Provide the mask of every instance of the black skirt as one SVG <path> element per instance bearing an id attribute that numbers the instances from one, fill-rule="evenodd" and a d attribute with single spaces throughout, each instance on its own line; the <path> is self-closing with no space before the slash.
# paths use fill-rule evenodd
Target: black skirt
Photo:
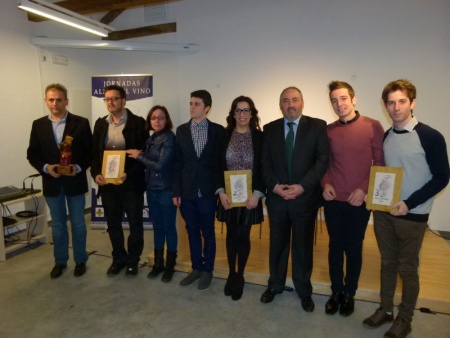
<path id="1" fill-rule="evenodd" d="M 218 199 L 218 204 L 216 216 L 217 220 L 221 222 L 231 223 L 235 223 L 235 220 L 241 219 L 245 220 L 244 224 L 261 224 L 264 220 L 263 209 L 262 204 L 262 200 L 260 199 L 257 206 L 250 210 L 245 207 L 235 207 L 226 211 Z"/>

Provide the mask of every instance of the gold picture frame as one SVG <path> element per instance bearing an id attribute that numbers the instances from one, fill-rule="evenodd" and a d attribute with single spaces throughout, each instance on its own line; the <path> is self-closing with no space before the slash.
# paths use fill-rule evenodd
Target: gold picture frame
<path id="1" fill-rule="evenodd" d="M 400 200 L 401 190 L 403 175 L 403 168 L 399 167 L 373 166 L 371 168 L 366 207 L 369 210 L 375 210 L 389 212 L 392 205 L 396 203 Z"/>
<path id="2" fill-rule="evenodd" d="M 245 201 L 251 196 L 252 192 L 252 174 L 251 170 L 235 170 L 231 171 L 224 171 L 225 185 L 225 191 L 229 198 L 231 202 L 231 207 L 237 207 L 246 206 Z"/>
<path id="3" fill-rule="evenodd" d="M 104 178 L 107 183 L 117 184 L 118 185 L 124 182 L 120 179 L 124 174 L 124 170 L 126 155 L 126 151 L 117 151 L 105 150 L 103 156 L 102 170 L 102 174 Z"/>

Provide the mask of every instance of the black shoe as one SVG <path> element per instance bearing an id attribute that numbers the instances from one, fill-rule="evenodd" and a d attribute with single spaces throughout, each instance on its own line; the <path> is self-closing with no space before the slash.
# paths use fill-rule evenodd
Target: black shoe
<path id="1" fill-rule="evenodd" d="M 171 281 L 175 271 L 173 267 L 166 267 L 162 276 L 161 281 L 167 283 Z"/>
<path id="2" fill-rule="evenodd" d="M 107 271 L 107 275 L 111 277 L 114 276 L 118 275 L 123 268 L 125 267 L 125 263 L 116 263 L 114 261 Z"/>
<path id="3" fill-rule="evenodd" d="M 76 265 L 74 271 L 74 275 L 75 277 L 79 277 L 85 274 L 86 270 L 86 263 L 76 263 Z"/>
<path id="4" fill-rule="evenodd" d="M 129 278 L 134 278 L 138 273 L 138 264 L 136 263 L 137 264 L 128 265 L 126 269 L 125 276 Z"/>
<path id="5" fill-rule="evenodd" d="M 307 312 L 313 312 L 315 307 L 315 305 L 311 297 L 303 297 L 302 299 L 301 297 L 301 302 L 303 310 Z"/>
<path id="6" fill-rule="evenodd" d="M 63 274 L 63 270 L 68 266 L 65 264 L 55 264 L 55 265 L 52 270 L 50 274 L 51 279 L 55 279 L 59 277 Z"/>
<path id="7" fill-rule="evenodd" d="M 174 268 L 176 264 L 177 252 L 175 251 L 173 252 L 167 251 L 166 264 L 166 265 L 161 281 L 167 283 L 171 281 L 174 273 L 175 272 Z"/>
<path id="8" fill-rule="evenodd" d="M 325 313 L 329 315 L 333 315 L 334 314 L 338 311 L 339 307 L 339 295 L 337 292 L 333 292 L 329 299 L 328 300 L 325 305 Z"/>
<path id="9" fill-rule="evenodd" d="M 234 283 L 236 278 L 236 274 L 234 273 L 229 273 L 224 289 L 224 292 L 225 296 L 231 296 L 232 294 Z"/>
<path id="10" fill-rule="evenodd" d="M 160 273 L 164 272 L 165 269 L 164 266 L 158 266 L 154 265 L 151 271 L 148 273 L 147 278 L 151 279 L 155 279 Z"/>
<path id="11" fill-rule="evenodd" d="M 339 314 L 345 317 L 350 316 L 354 311 L 354 297 L 349 295 L 350 294 L 344 294 L 346 295 L 342 298 L 339 309 Z"/>
<path id="12" fill-rule="evenodd" d="M 244 285 L 245 285 L 245 281 L 243 276 L 237 276 L 234 284 L 233 287 L 231 296 L 232 300 L 238 300 L 242 297 Z"/>
<path id="13" fill-rule="evenodd" d="M 277 291 L 270 287 L 268 287 L 261 297 L 260 300 L 262 303 L 268 303 L 272 302 L 276 295 L 276 294 L 280 294 L 284 291 Z"/>

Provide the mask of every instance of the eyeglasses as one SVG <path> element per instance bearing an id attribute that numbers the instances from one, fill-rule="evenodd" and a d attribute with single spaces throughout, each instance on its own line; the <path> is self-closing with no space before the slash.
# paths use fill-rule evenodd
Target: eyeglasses
<path id="1" fill-rule="evenodd" d="M 123 98 L 119 97 L 114 97 L 112 98 L 105 98 L 102 100 L 106 103 L 111 102 L 115 102 Z"/>
<path id="2" fill-rule="evenodd" d="M 166 119 L 165 116 L 153 116 L 155 117 L 151 117 L 151 121 L 155 121 L 159 120 L 157 121 L 162 121 Z"/>
<path id="3" fill-rule="evenodd" d="M 246 108 L 242 109 L 236 108 L 234 112 L 235 116 L 243 114 L 245 116 L 249 115 L 251 110 L 249 109 L 251 108 Z"/>

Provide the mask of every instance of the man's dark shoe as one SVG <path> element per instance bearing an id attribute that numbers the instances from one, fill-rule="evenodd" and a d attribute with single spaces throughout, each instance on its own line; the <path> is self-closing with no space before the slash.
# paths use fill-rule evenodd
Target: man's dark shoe
<path id="1" fill-rule="evenodd" d="M 125 274 L 126 277 L 130 278 L 134 278 L 138 273 L 138 264 L 136 263 L 137 264 L 132 264 L 127 266 Z"/>
<path id="2" fill-rule="evenodd" d="M 123 268 L 125 267 L 125 263 L 119 263 L 113 262 L 112 264 L 107 271 L 107 275 L 111 277 L 118 275 Z"/>
<path id="3" fill-rule="evenodd" d="M 268 303 L 272 302 L 276 295 L 276 294 L 280 294 L 284 291 L 277 291 L 270 287 L 268 287 L 261 297 L 260 300 L 262 303 Z"/>
<path id="4" fill-rule="evenodd" d="M 411 324 L 405 321 L 398 317 L 393 321 L 393 323 L 389 330 L 384 334 L 384 338 L 405 338 L 411 331 Z"/>
<path id="5" fill-rule="evenodd" d="M 335 292 L 334 291 L 328 300 L 325 305 L 325 313 L 329 315 L 333 315 L 334 314 L 338 311 L 339 307 L 339 293 Z"/>
<path id="6" fill-rule="evenodd" d="M 65 264 L 55 264 L 55 265 L 52 270 L 50 274 L 51 279 L 55 279 L 59 277 L 63 274 L 63 270 L 68 266 Z"/>
<path id="7" fill-rule="evenodd" d="M 363 325 L 369 328 L 377 328 L 384 324 L 385 323 L 391 322 L 394 320 L 393 313 L 389 314 L 384 311 L 383 308 L 379 307 L 375 312 L 374 314 L 367 318 L 363 321 Z"/>
<path id="8" fill-rule="evenodd" d="M 202 271 L 196 270 L 192 270 L 186 277 L 181 280 L 179 284 L 184 287 L 192 284 L 200 278 L 201 272 Z"/>
<path id="9" fill-rule="evenodd" d="M 350 294 L 345 294 L 341 301 L 339 309 L 339 314 L 342 316 L 347 317 L 351 315 L 354 311 L 354 297 L 349 295 Z"/>
<path id="10" fill-rule="evenodd" d="M 303 310 L 307 312 L 313 312 L 315 307 L 315 305 L 311 297 L 303 297 L 302 299 L 301 297 L 301 302 Z"/>
<path id="11" fill-rule="evenodd" d="M 86 270 L 86 264 L 84 263 L 76 263 L 76 265 L 74 271 L 74 275 L 75 277 L 79 277 L 85 274 Z"/>

